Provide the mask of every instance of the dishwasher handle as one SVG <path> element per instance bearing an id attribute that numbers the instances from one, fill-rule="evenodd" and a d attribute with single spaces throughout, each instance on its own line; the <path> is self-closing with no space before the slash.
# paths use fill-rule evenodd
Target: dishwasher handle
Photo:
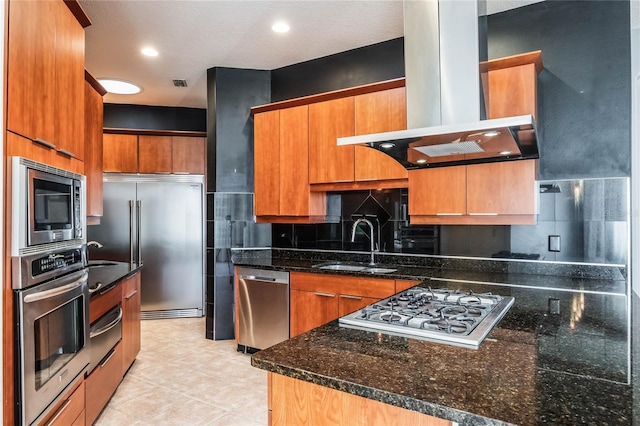
<path id="1" fill-rule="evenodd" d="M 276 278 L 270 277 L 264 277 L 252 275 L 248 275 L 246 276 L 241 276 L 240 279 L 245 280 L 259 281 L 270 282 L 276 282 Z"/>

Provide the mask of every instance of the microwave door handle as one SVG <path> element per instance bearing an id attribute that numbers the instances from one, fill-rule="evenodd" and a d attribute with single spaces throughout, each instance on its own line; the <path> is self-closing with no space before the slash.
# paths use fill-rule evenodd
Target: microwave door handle
<path id="1" fill-rule="evenodd" d="M 129 238 L 130 236 L 130 263 L 134 263 L 135 259 L 134 258 L 134 206 L 134 200 L 129 200 L 129 219 L 130 233 Z"/>
<path id="2" fill-rule="evenodd" d="M 83 271 L 80 277 L 69 283 L 56 288 L 39 292 L 32 294 L 26 295 L 24 298 L 24 303 L 30 303 L 47 299 L 69 292 L 83 285 L 87 281 L 88 277 L 88 273 Z"/>
<path id="3" fill-rule="evenodd" d="M 143 265 L 142 254 L 142 250 L 141 231 L 142 225 L 141 221 L 142 215 L 142 207 L 143 205 L 142 200 L 137 200 L 137 245 L 138 253 L 137 260 L 138 264 Z"/>

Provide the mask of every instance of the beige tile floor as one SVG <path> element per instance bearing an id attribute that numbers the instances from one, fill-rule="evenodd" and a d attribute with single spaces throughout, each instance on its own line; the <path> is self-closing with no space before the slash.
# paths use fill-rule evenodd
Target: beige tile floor
<path id="1" fill-rule="evenodd" d="M 267 424 L 267 403 L 266 372 L 250 366 L 250 356 L 237 352 L 235 341 L 212 341 L 204 338 L 204 318 L 181 318 L 142 321 L 142 347 L 137 359 L 96 422 L 96 426 L 165 425 L 170 426 L 221 425 L 255 426 Z"/>

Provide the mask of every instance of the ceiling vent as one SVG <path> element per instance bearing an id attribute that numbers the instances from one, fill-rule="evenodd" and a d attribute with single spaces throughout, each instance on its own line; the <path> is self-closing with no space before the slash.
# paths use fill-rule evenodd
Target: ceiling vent
<path id="1" fill-rule="evenodd" d="M 187 83 L 186 79 L 174 79 L 172 80 L 175 87 L 187 87 Z"/>

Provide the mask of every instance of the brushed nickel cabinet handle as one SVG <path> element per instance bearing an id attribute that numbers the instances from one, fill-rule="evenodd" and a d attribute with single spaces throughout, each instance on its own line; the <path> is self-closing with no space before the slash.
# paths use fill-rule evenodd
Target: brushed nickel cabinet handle
<path id="1" fill-rule="evenodd" d="M 115 354 L 116 352 L 116 350 L 114 349 L 112 349 L 110 354 L 108 356 L 100 365 L 101 368 L 103 368 Z"/>
<path id="2" fill-rule="evenodd" d="M 332 298 L 336 296 L 335 294 L 326 293 L 318 292 L 314 292 L 315 295 L 323 297 L 328 297 Z"/>
<path id="3" fill-rule="evenodd" d="M 360 296 L 344 295 L 340 295 L 341 298 L 344 298 L 358 300 L 362 300 L 362 297 Z"/>
<path id="4" fill-rule="evenodd" d="M 56 145 L 43 139 L 37 138 L 32 141 L 34 142 L 41 145 L 51 149 L 56 149 Z"/>
<path id="5" fill-rule="evenodd" d="M 439 212 L 435 214 L 438 216 L 461 216 L 464 214 L 462 213 L 441 213 Z"/>
<path id="6" fill-rule="evenodd" d="M 134 295 L 138 293 L 138 290 L 136 289 L 129 294 L 130 295 L 125 296 L 125 300 L 127 300 L 131 299 Z"/>
<path id="7" fill-rule="evenodd" d="M 474 216 L 496 216 L 499 214 L 497 213 L 469 213 L 469 215 Z"/>
<path id="8" fill-rule="evenodd" d="M 58 149 L 57 151 L 58 153 L 66 156 L 70 158 L 76 158 L 76 156 L 71 152 L 64 149 Z"/>

